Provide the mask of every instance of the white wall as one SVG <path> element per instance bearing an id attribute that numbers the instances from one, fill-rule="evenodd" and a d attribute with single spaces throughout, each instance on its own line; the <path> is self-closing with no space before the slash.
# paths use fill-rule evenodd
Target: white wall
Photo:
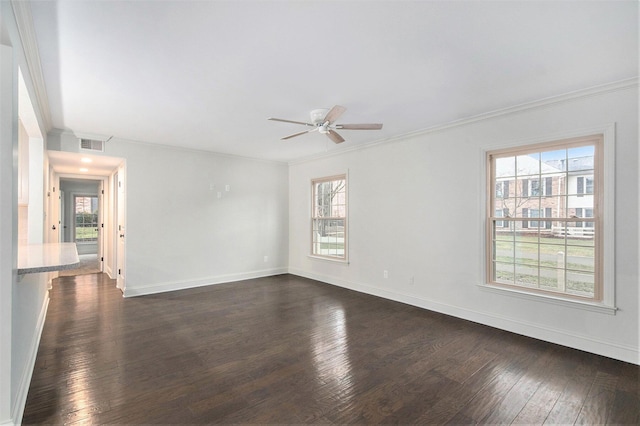
<path id="1" fill-rule="evenodd" d="M 289 266 L 292 273 L 404 302 L 565 345 L 640 364 L 638 348 L 639 322 L 638 265 L 638 84 L 631 87 L 562 101 L 415 135 L 338 155 L 292 163 L 290 169 L 290 221 Z M 483 217 L 484 178 L 482 148 L 499 144 L 521 144 L 525 140 L 542 139 L 611 123 L 616 124 L 615 259 L 616 300 L 619 311 L 614 315 L 524 299 L 485 290 L 477 285 L 483 283 Z M 349 171 L 349 265 L 308 258 L 309 242 L 310 179 Z M 383 279 L 383 270 L 388 270 L 389 278 Z"/>
<path id="2" fill-rule="evenodd" d="M 287 164 L 253 160 L 204 152 L 133 142 L 114 138 L 105 144 L 105 155 L 124 158 L 126 162 L 126 296 L 132 296 L 287 272 L 288 226 Z M 67 133 L 57 134 L 51 133 L 48 147 L 70 152 L 78 151 L 77 138 Z"/>
<path id="3" fill-rule="evenodd" d="M 1 90 L 0 103 L 0 275 L 0 343 L 0 399 L 0 424 L 12 423 L 11 412 L 13 397 L 11 389 L 11 377 L 13 368 L 11 355 L 12 327 L 12 294 L 15 271 L 17 251 L 17 235 L 13 230 L 17 225 L 17 194 L 14 198 L 14 179 L 17 175 L 14 171 L 14 141 L 12 129 L 16 116 L 12 60 L 13 52 L 12 48 L 4 44 L 4 39 L 0 49 L 0 86 Z M 5 2 L 0 3 L 3 16 L 6 12 Z M 4 21 L 2 25 L 4 31 Z"/>
<path id="4" fill-rule="evenodd" d="M 34 109 L 35 119 L 41 134 L 45 133 L 39 104 L 34 96 L 34 83 L 28 68 L 25 53 L 18 30 L 11 2 L 1 1 L 0 6 L 2 46 L 2 55 L 0 75 L 1 98 L 0 109 L 0 213 L 0 424 L 20 423 L 24 407 L 48 300 L 46 274 L 36 274 L 18 281 L 17 273 L 17 209 L 18 203 L 17 188 L 18 104 L 18 67 L 22 72 Z M 42 200 L 37 195 L 32 207 L 30 194 L 29 216 L 36 222 L 42 217 Z M 42 177 L 42 170 L 30 162 L 29 179 L 34 181 L 34 190 L 42 184 L 34 180 Z M 36 223 L 29 232 L 29 242 L 42 241 L 42 234 L 38 239 L 38 227 Z M 15 6 L 22 8 L 24 4 Z"/>

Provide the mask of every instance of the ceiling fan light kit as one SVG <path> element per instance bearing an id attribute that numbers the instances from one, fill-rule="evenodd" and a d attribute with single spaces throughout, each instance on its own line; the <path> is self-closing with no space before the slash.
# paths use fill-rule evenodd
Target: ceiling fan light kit
<path id="1" fill-rule="evenodd" d="M 280 138 L 284 140 L 316 131 L 327 136 L 335 143 L 341 143 L 346 140 L 336 132 L 335 129 L 356 130 L 378 130 L 382 128 L 382 123 L 346 124 L 335 124 L 335 122 L 344 112 L 346 108 L 339 105 L 336 105 L 330 109 L 315 109 L 310 112 L 310 123 L 274 118 L 269 118 L 269 120 L 303 125 L 313 127 L 313 129 L 300 132 Z"/>

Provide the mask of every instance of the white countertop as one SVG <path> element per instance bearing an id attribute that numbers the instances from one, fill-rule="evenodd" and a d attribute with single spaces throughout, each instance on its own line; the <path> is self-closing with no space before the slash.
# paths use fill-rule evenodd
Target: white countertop
<path id="1" fill-rule="evenodd" d="M 79 265 L 79 259 L 75 243 L 50 243 L 48 244 L 32 244 L 24 246 L 20 246 L 18 250 L 18 275 L 23 274 L 45 272 L 69 269 L 73 269 Z"/>

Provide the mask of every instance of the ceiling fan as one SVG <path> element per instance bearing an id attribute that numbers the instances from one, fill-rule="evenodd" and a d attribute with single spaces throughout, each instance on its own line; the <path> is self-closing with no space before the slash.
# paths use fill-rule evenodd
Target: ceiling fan
<path id="1" fill-rule="evenodd" d="M 275 118 L 269 118 L 268 120 L 298 124 L 313 127 L 313 129 L 300 132 L 281 138 L 281 140 L 285 140 L 308 133 L 316 131 L 320 133 L 325 134 L 335 143 L 341 143 L 346 140 L 336 132 L 335 129 L 358 130 L 379 130 L 384 126 L 380 123 L 358 124 L 335 124 L 335 122 L 344 112 L 346 108 L 335 104 L 330 110 L 324 109 L 315 109 L 310 112 L 311 123 Z"/>

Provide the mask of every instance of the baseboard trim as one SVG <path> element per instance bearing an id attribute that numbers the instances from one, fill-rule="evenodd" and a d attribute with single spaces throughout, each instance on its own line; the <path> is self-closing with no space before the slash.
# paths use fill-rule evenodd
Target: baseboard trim
<path id="1" fill-rule="evenodd" d="M 282 267 L 232 274 L 228 274 L 205 278 L 196 280 L 168 282 L 149 285 L 137 286 L 128 282 L 124 291 L 124 297 L 134 297 L 153 294 L 199 287 L 226 283 L 277 275 L 288 273 L 287 267 Z"/>
<path id="2" fill-rule="evenodd" d="M 104 269 L 104 273 L 106 273 L 110 279 L 115 279 L 115 275 L 113 273 L 112 269 L 108 266 L 107 265 Z"/>
<path id="3" fill-rule="evenodd" d="M 563 330 L 555 329 L 524 321 L 516 320 L 502 316 L 458 307 L 431 300 L 378 288 L 364 284 L 306 271 L 295 268 L 289 268 L 289 273 L 333 285 L 399 302 L 463 319 L 529 337 L 607 357 L 638 365 L 640 365 L 640 352 L 638 348 L 600 340 L 587 336 L 569 333 Z"/>
<path id="4" fill-rule="evenodd" d="M 21 425 L 28 393 L 35 365 L 38 350 L 47 314 L 50 299 L 47 291 L 47 293 L 37 321 L 36 327 L 36 332 L 31 343 L 29 353 L 29 358 L 21 377 L 15 399 L 12 408 L 12 417 L 14 425 Z"/>

